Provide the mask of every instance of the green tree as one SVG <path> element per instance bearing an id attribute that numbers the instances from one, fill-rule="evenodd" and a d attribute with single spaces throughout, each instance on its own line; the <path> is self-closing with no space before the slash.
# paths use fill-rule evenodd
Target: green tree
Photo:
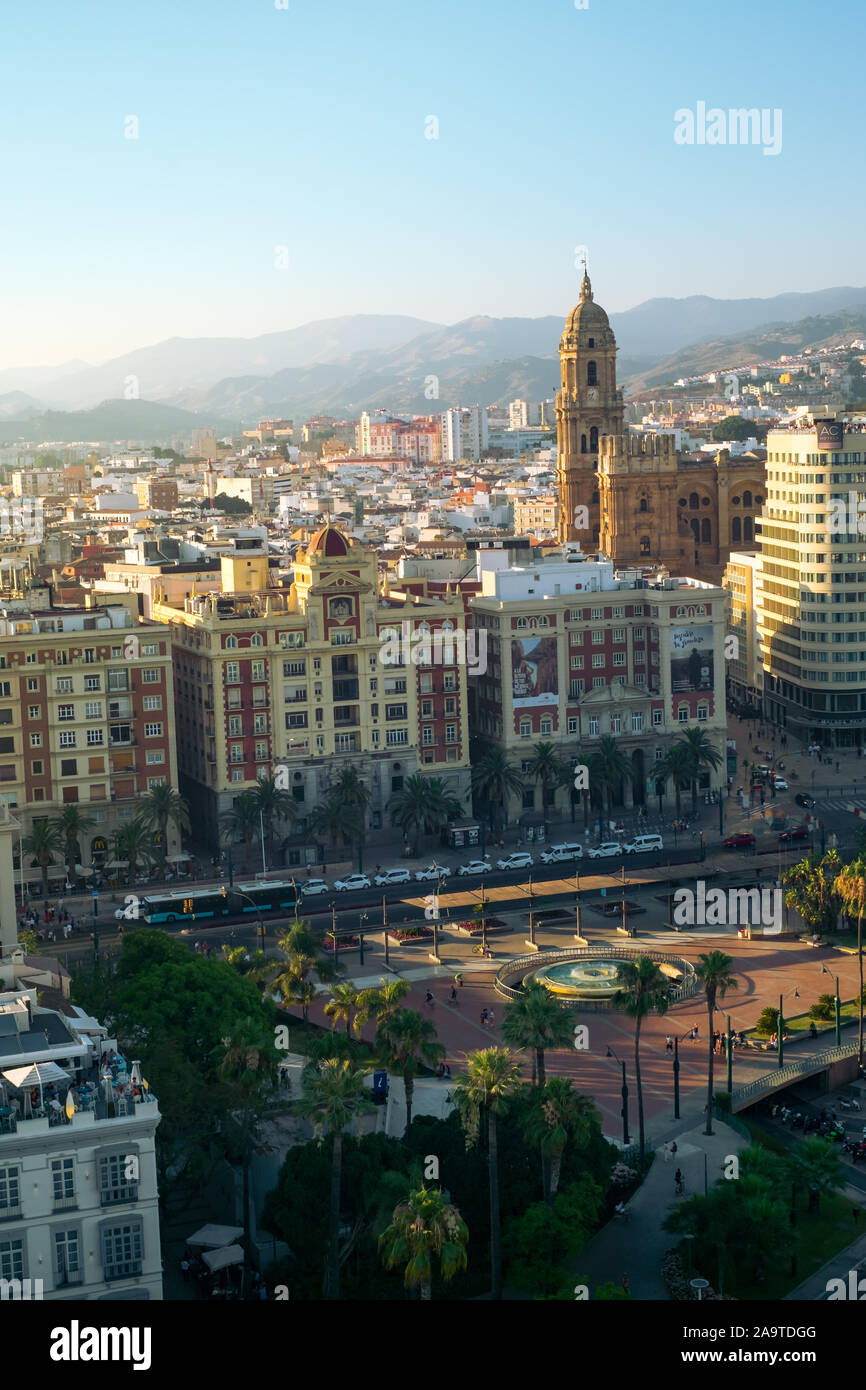
<path id="1" fill-rule="evenodd" d="M 376 1040 L 377 1049 L 383 1063 L 391 1073 L 403 1077 L 406 1111 L 406 1133 L 411 1126 L 414 1083 L 422 1065 L 433 1066 L 445 1057 L 445 1049 L 438 1041 L 435 1025 L 416 1010 L 401 1008 L 389 1014 L 378 1026 Z"/>
<path id="2" fill-rule="evenodd" d="M 378 1237 L 383 1259 L 388 1269 L 404 1264 L 404 1282 L 407 1288 L 419 1288 L 422 1301 L 429 1301 L 432 1297 L 433 1260 L 437 1258 L 441 1277 L 447 1281 L 467 1266 L 466 1246 L 468 1241 L 468 1230 L 457 1208 L 450 1203 L 439 1188 L 429 1189 L 422 1185 L 419 1189 L 413 1190 L 406 1201 L 395 1208 L 391 1225 Z"/>
<path id="3" fill-rule="evenodd" d="M 272 863 L 276 825 L 291 825 L 297 817 L 297 805 L 291 793 L 279 786 L 275 777 L 260 776 L 250 794 L 254 802 L 267 845 L 267 860 Z"/>
<path id="4" fill-rule="evenodd" d="M 467 1147 L 478 1142 L 482 1115 L 487 1119 L 487 1156 L 490 1209 L 491 1284 L 492 1299 L 499 1300 L 502 1294 L 502 1266 L 499 1175 L 497 1141 L 497 1116 L 507 1108 L 508 1101 L 519 1083 L 521 1069 L 506 1049 L 493 1047 L 468 1054 L 467 1071 L 455 1077 L 454 1096 L 459 1114 L 466 1133 Z"/>
<path id="5" fill-rule="evenodd" d="M 545 1066 L 545 1050 L 566 1048 L 572 1046 L 574 1030 L 573 1018 L 539 981 L 529 981 L 523 987 L 518 998 L 508 1003 L 504 1012 L 502 1027 L 502 1035 L 506 1043 L 518 1050 L 532 1050 L 534 1079 L 539 1087 L 543 1087 L 546 1079 Z"/>
<path id="6" fill-rule="evenodd" d="M 329 799 L 333 799 L 342 812 L 344 832 L 357 849 L 358 861 L 358 872 L 362 872 L 363 854 L 366 835 L 367 817 L 372 798 L 370 791 L 353 766 L 343 767 L 329 789 Z"/>
<path id="7" fill-rule="evenodd" d="M 605 818 L 609 818 L 614 796 L 625 782 L 632 779 L 632 765 L 630 759 L 622 750 L 614 737 L 607 735 L 601 737 L 589 757 L 588 770 L 590 783 L 593 788 L 598 787 L 601 794 Z"/>
<path id="8" fill-rule="evenodd" d="M 151 862 L 153 855 L 153 840 L 152 833 L 141 819 L 137 818 L 122 824 L 114 831 L 112 842 L 114 855 L 119 860 L 124 860 L 128 863 L 127 878 L 129 882 L 134 882 L 139 866 Z"/>
<path id="9" fill-rule="evenodd" d="M 84 813 L 79 803 L 70 803 L 65 805 L 59 817 L 59 821 L 64 841 L 64 855 L 70 882 L 75 876 L 75 866 L 81 862 L 80 840 L 94 825 L 93 820 Z"/>
<path id="10" fill-rule="evenodd" d="M 704 989 L 708 1014 L 708 1078 L 705 1134 L 712 1135 L 713 1105 L 714 1101 L 713 1088 L 714 1053 L 714 1016 L 717 999 L 724 999 L 728 991 L 737 988 L 737 981 L 729 972 L 733 963 L 732 958 L 719 950 L 699 955 L 699 962 L 695 968 L 695 975 Z"/>
<path id="11" fill-rule="evenodd" d="M 335 1030 L 339 1020 L 344 1020 L 347 1038 L 350 1032 L 354 1015 L 358 1007 L 360 996 L 359 992 L 351 982 L 331 984 L 331 997 L 325 1006 L 324 1011 L 327 1016 L 333 1018 Z"/>
<path id="12" fill-rule="evenodd" d="M 798 1145 L 793 1161 L 795 1182 L 808 1191 L 810 1208 L 818 1212 L 821 1195 L 829 1195 L 845 1182 L 845 1170 L 833 1144 L 819 1137 L 806 1138 Z"/>
<path id="13" fill-rule="evenodd" d="M 221 492 L 216 494 L 213 505 L 214 509 L 228 515 L 250 515 L 253 510 L 251 504 L 239 497 L 233 497 Z"/>
<path id="14" fill-rule="evenodd" d="M 533 746 L 533 756 L 527 769 L 528 775 L 541 784 L 543 813 L 545 825 L 548 819 L 548 813 L 555 797 L 556 788 L 562 784 L 563 764 L 553 743 L 541 741 Z"/>
<path id="15" fill-rule="evenodd" d="M 786 906 L 795 908 L 812 933 L 819 934 L 835 930 L 837 923 L 837 898 L 836 885 L 842 870 L 842 862 L 836 851 L 829 851 L 822 857 L 812 854 L 781 872 L 781 882 L 785 891 Z"/>
<path id="16" fill-rule="evenodd" d="M 785 1203 L 777 1198 L 770 1183 L 763 1175 L 742 1170 L 738 1182 L 718 1181 L 706 1195 L 693 1196 L 673 1207 L 663 1224 L 665 1230 L 681 1236 L 690 1235 L 693 1241 L 692 1255 L 696 1267 L 708 1270 L 716 1267 L 718 1292 L 723 1293 L 730 1278 L 749 1281 L 769 1262 L 778 1262 L 779 1257 L 792 1249 L 794 1238 Z"/>
<path id="17" fill-rule="evenodd" d="M 243 845 L 245 866 L 249 867 L 251 856 L 251 847 L 260 830 L 259 811 L 257 801 L 253 793 L 248 790 L 235 797 L 231 809 L 223 813 L 220 819 L 220 829 L 224 843 L 229 844 L 239 839 Z"/>
<path id="18" fill-rule="evenodd" d="M 575 1256 L 588 1241 L 597 1222 L 604 1201 L 601 1190 L 589 1175 L 584 1174 L 557 1194 L 551 1204 L 543 1202 L 530 1205 L 524 1213 L 509 1223 L 505 1233 L 504 1246 L 510 1286 L 545 1295 L 555 1293 L 563 1281 L 563 1262 Z"/>
<path id="19" fill-rule="evenodd" d="M 471 771 L 473 791 L 480 804 L 486 807 L 487 819 L 492 831 L 501 829 L 509 799 L 523 797 L 524 779 L 518 768 L 512 764 L 504 750 L 497 746 L 486 747 L 477 762 L 473 761 Z"/>
<path id="20" fill-rule="evenodd" d="M 863 917 L 866 912 L 866 855 L 860 855 L 857 859 L 839 869 L 834 882 L 834 890 L 846 914 L 850 917 L 857 916 L 857 947 L 859 976 L 858 1013 L 858 1057 L 861 1067 L 863 1058 L 864 1008 L 863 949 L 863 938 L 862 931 Z"/>
<path id="21" fill-rule="evenodd" d="M 625 961 L 620 964 L 621 988 L 617 990 L 614 1001 L 615 1006 L 623 1009 L 634 1021 L 635 1072 L 638 1106 L 639 1128 L 639 1151 L 642 1159 L 645 1153 L 645 1131 L 642 1080 L 640 1060 L 640 1037 L 642 1022 L 651 1012 L 663 1016 L 670 1004 L 670 984 L 653 958 L 641 956 L 631 961 Z"/>
<path id="22" fill-rule="evenodd" d="M 685 749 L 687 754 L 687 775 L 691 785 L 693 816 L 697 811 L 697 786 L 699 778 L 707 771 L 715 771 L 720 765 L 723 758 L 705 731 L 698 726 L 685 731 L 678 741 L 679 745 Z"/>
<path id="23" fill-rule="evenodd" d="M 343 1141 L 343 1131 L 348 1124 L 374 1108 L 367 1098 L 365 1088 L 366 1069 L 349 1060 L 327 1059 L 304 1071 L 304 1096 L 296 1105 L 296 1113 L 312 1121 L 317 1139 L 324 1134 L 330 1138 L 332 1146 L 329 1223 L 324 1286 L 325 1299 L 339 1300 L 340 1272 L 340 1244 L 339 1240 Z"/>
<path id="24" fill-rule="evenodd" d="M 460 801 L 448 792 L 441 777 L 430 777 L 417 773 L 406 778 L 402 789 L 393 796 L 389 804 L 392 823 L 398 826 L 408 838 L 413 839 L 413 853 L 417 856 L 420 837 L 422 833 L 434 835 L 444 830 L 452 819 L 459 818 L 463 809 Z"/>
<path id="25" fill-rule="evenodd" d="M 670 746 L 666 755 L 662 761 L 653 767 L 653 774 L 657 780 L 670 778 L 673 783 L 677 819 L 681 818 L 681 793 L 682 785 L 690 780 L 692 764 L 691 754 L 682 742 L 675 742 Z"/>
<path id="26" fill-rule="evenodd" d="M 737 441 L 741 442 L 756 436 L 756 427 L 755 422 L 744 418 L 739 415 L 729 415 L 712 427 L 712 440 L 719 442 Z"/>
<path id="27" fill-rule="evenodd" d="M 601 1132 L 600 1114 L 591 1099 L 577 1092 L 569 1078 L 555 1077 L 546 1082 L 533 1098 L 535 1102 L 527 1111 L 524 1122 L 523 1131 L 528 1143 L 540 1147 L 542 1156 L 542 1183 L 546 1201 L 552 1202 L 558 1191 L 563 1156 L 570 1139 L 576 1148 L 583 1148 L 589 1143 L 594 1126 Z"/>
<path id="28" fill-rule="evenodd" d="M 142 796 L 139 804 L 138 817 L 145 826 L 153 832 L 156 839 L 160 862 L 164 865 L 167 854 L 169 825 L 173 825 L 181 836 L 189 834 L 191 827 L 188 804 L 178 791 L 165 781 L 153 787 Z"/>
<path id="29" fill-rule="evenodd" d="M 261 1123 L 268 1107 L 274 1101 L 277 1058 L 273 1036 L 249 1024 L 224 1040 L 224 1052 L 218 1069 L 226 1088 L 228 1104 L 224 1111 L 222 1123 L 242 1170 L 242 1194 L 244 1241 L 244 1293 L 250 1289 L 252 1238 L 250 1187 L 251 1164 L 255 1155 L 266 1151 L 261 1135 Z"/>
<path id="30" fill-rule="evenodd" d="M 398 1009 L 402 1000 L 411 990 L 411 983 L 403 977 L 397 977 L 382 983 L 379 987 L 362 990 L 359 995 L 355 1023 L 357 1033 L 367 1023 L 374 1019 L 377 1027 Z"/>
<path id="31" fill-rule="evenodd" d="M 55 862 L 56 856 L 62 853 L 65 846 L 64 832 L 59 822 L 41 818 L 33 819 L 30 835 L 24 838 L 22 848 L 23 855 L 31 859 L 40 869 L 42 878 L 42 892 L 45 899 L 48 895 L 48 870 Z"/>

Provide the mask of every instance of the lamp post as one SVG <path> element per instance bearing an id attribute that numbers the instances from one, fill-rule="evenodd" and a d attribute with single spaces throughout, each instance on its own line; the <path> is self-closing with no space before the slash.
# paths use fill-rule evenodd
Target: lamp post
<path id="1" fill-rule="evenodd" d="M 835 979 L 834 1013 L 835 1023 L 835 1043 L 838 1048 L 841 1044 L 841 1007 L 839 989 L 839 979 L 838 975 Z"/>
<path id="2" fill-rule="evenodd" d="M 390 968 L 390 960 L 388 935 L 387 906 L 386 897 L 383 893 L 382 901 L 383 933 L 384 963 L 386 968 Z"/>
<path id="3" fill-rule="evenodd" d="M 580 876 L 579 869 L 576 873 L 575 932 L 575 940 L 579 942 L 583 940 L 581 932 L 580 885 Z"/>
<path id="4" fill-rule="evenodd" d="M 783 1006 L 783 997 L 780 993 L 777 1029 L 778 1065 L 780 1070 L 784 1064 L 783 1033 L 784 1029 Z"/>
<path id="5" fill-rule="evenodd" d="M 482 881 L 480 890 L 481 894 L 480 900 L 482 932 L 482 948 L 485 958 L 487 951 L 487 921 L 485 909 L 484 884 Z"/>
<path id="6" fill-rule="evenodd" d="M 368 914 L 365 912 L 361 912 L 359 918 L 359 965 L 364 966 L 364 936 L 363 925 L 368 919 Z"/>
<path id="7" fill-rule="evenodd" d="M 629 1147 L 630 1141 L 628 1122 L 628 1089 L 626 1073 L 626 1064 L 620 1060 L 614 1050 L 608 1044 L 606 1056 L 615 1059 L 620 1066 L 622 1073 L 622 1084 L 621 1089 L 622 1103 L 623 1143 L 625 1147 Z"/>
<path id="8" fill-rule="evenodd" d="M 335 903 L 332 901 L 331 906 L 332 928 L 333 954 L 336 961 L 337 955 L 336 915 Z"/>
<path id="9" fill-rule="evenodd" d="M 678 1054 L 678 1038 L 675 1034 L 674 1039 L 674 1057 L 673 1066 L 674 1088 L 674 1118 L 680 1119 L 680 1087 L 679 1082 L 680 1064 Z"/>
<path id="10" fill-rule="evenodd" d="M 536 944 L 535 939 L 533 904 L 534 903 L 532 885 L 532 877 L 530 872 L 528 883 L 529 913 L 529 937 L 528 944 L 534 948 Z"/>

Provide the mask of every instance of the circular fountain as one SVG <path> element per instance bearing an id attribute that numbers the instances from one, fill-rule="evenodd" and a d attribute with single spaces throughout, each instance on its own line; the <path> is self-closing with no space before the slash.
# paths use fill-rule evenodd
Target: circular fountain
<path id="1" fill-rule="evenodd" d="M 693 966 L 684 958 L 655 950 L 601 945 L 544 952 L 511 960 L 500 967 L 495 980 L 496 991 L 510 999 L 518 998 L 524 986 L 531 981 L 541 984 L 566 1008 L 595 1010 L 616 1008 L 615 998 L 622 985 L 622 966 L 641 957 L 650 957 L 670 982 L 672 1002 L 690 997 L 697 987 Z"/>

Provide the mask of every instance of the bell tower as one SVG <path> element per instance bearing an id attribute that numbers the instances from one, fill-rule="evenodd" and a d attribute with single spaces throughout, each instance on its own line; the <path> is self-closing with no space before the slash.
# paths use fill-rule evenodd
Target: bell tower
<path id="1" fill-rule="evenodd" d="M 597 471 L 601 436 L 623 433 L 623 395 L 616 385 L 616 342 L 606 313 L 595 301 L 585 264 L 579 301 L 566 320 L 559 348 L 562 386 L 556 397 L 557 445 L 558 539 L 562 542 L 576 539 L 588 552 L 597 547 L 600 527 Z"/>

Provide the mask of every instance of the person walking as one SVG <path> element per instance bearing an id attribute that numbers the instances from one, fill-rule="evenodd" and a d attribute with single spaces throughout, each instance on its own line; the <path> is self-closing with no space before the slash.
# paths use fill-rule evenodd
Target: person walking
<path id="1" fill-rule="evenodd" d="M 674 1175 L 675 1185 L 675 1193 L 678 1195 L 684 1191 L 683 1177 L 680 1169 L 678 1167 Z"/>
<path id="2" fill-rule="evenodd" d="M 464 983 L 462 973 L 459 972 L 455 974 L 455 983 L 462 989 Z"/>
<path id="3" fill-rule="evenodd" d="M 674 1048 L 672 1035 L 666 1035 L 666 1052 L 673 1052 Z"/>
<path id="4" fill-rule="evenodd" d="M 663 1148 L 663 1154 L 664 1162 L 668 1162 L 671 1156 L 669 1143 L 665 1141 Z"/>
<path id="5" fill-rule="evenodd" d="M 425 996 L 425 1002 L 428 1006 L 433 1007 L 435 1003 L 434 998 L 432 992 L 428 989 Z"/>
<path id="6" fill-rule="evenodd" d="M 450 991 L 450 1002 L 457 1005 L 458 999 L 457 989 L 453 982 Z"/>

